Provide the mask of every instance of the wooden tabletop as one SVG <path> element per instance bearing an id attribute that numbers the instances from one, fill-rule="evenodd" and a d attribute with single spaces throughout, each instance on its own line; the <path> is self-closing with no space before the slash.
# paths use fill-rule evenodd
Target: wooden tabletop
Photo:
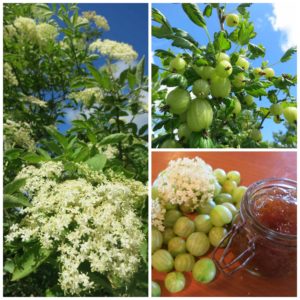
<path id="1" fill-rule="evenodd" d="M 159 173 L 166 168 L 170 160 L 182 157 L 193 157 L 198 156 L 203 159 L 214 168 L 222 168 L 226 171 L 237 170 L 241 173 L 242 180 L 241 184 L 246 186 L 256 181 L 271 177 L 284 177 L 295 180 L 297 179 L 297 171 L 296 152 L 199 152 L 154 152 L 152 154 L 152 182 L 155 180 Z M 160 284 L 162 291 L 162 296 L 175 296 L 186 297 L 201 296 L 199 297 L 220 296 L 234 297 L 241 296 L 296 296 L 297 293 L 296 280 L 292 281 L 290 278 L 280 279 L 273 279 L 253 276 L 244 270 L 240 271 L 229 277 L 218 272 L 215 280 L 208 284 L 203 284 L 197 283 L 192 279 L 191 272 L 185 274 L 187 282 L 186 287 L 182 292 L 174 294 L 170 294 L 164 287 L 163 281 L 166 274 L 152 270 L 152 279 Z"/>

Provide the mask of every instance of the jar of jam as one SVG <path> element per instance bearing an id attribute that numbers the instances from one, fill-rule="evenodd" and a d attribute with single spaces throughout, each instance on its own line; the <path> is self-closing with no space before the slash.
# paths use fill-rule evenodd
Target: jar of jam
<path id="1" fill-rule="evenodd" d="M 253 274 L 258 276 L 275 277 L 283 277 L 296 278 L 297 261 L 297 195 L 296 182 L 288 179 L 279 178 L 281 179 L 270 178 L 255 183 L 248 187 L 241 204 L 240 212 L 234 220 L 232 228 L 224 240 L 227 240 L 227 245 L 221 255 L 221 257 L 216 257 L 216 248 L 213 254 L 213 258 L 220 270 L 227 274 L 231 274 L 243 268 Z"/>

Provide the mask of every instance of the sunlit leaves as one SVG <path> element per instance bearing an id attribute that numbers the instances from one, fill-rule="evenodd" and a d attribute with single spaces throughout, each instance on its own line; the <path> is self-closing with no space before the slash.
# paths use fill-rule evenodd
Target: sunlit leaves
<path id="1" fill-rule="evenodd" d="M 290 48 L 289 48 L 281 58 L 280 61 L 282 62 L 286 62 L 291 59 L 292 55 L 296 53 L 297 51 L 297 47 L 292 47 Z"/>

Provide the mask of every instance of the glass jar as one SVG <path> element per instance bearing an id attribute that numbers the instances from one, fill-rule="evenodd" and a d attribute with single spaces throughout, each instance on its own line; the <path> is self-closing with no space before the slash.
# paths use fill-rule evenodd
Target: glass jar
<path id="1" fill-rule="evenodd" d="M 213 258 L 220 270 L 227 274 L 231 274 L 243 268 L 253 274 L 258 276 L 277 277 L 292 277 L 296 278 L 297 260 L 297 195 L 296 182 L 292 180 L 281 178 L 270 178 L 255 183 L 248 187 L 241 204 L 240 212 L 233 222 L 232 228 L 224 239 L 227 240 L 227 245 L 220 257 L 216 257 L 217 249 L 213 252 Z"/>

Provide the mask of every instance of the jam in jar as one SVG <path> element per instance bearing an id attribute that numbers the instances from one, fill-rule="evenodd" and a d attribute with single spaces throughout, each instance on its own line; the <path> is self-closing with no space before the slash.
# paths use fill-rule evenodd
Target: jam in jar
<path id="1" fill-rule="evenodd" d="M 271 178 L 251 184 L 248 189 L 243 198 L 239 215 L 235 219 L 231 230 L 228 236 L 229 241 L 222 257 L 217 260 L 217 264 L 221 270 L 227 273 L 232 273 L 244 268 L 251 273 L 258 276 L 275 277 L 284 277 L 296 278 L 297 260 L 297 195 L 296 182 L 288 179 L 277 179 Z M 230 262 L 226 262 L 226 255 L 231 251 L 235 258 Z"/>

